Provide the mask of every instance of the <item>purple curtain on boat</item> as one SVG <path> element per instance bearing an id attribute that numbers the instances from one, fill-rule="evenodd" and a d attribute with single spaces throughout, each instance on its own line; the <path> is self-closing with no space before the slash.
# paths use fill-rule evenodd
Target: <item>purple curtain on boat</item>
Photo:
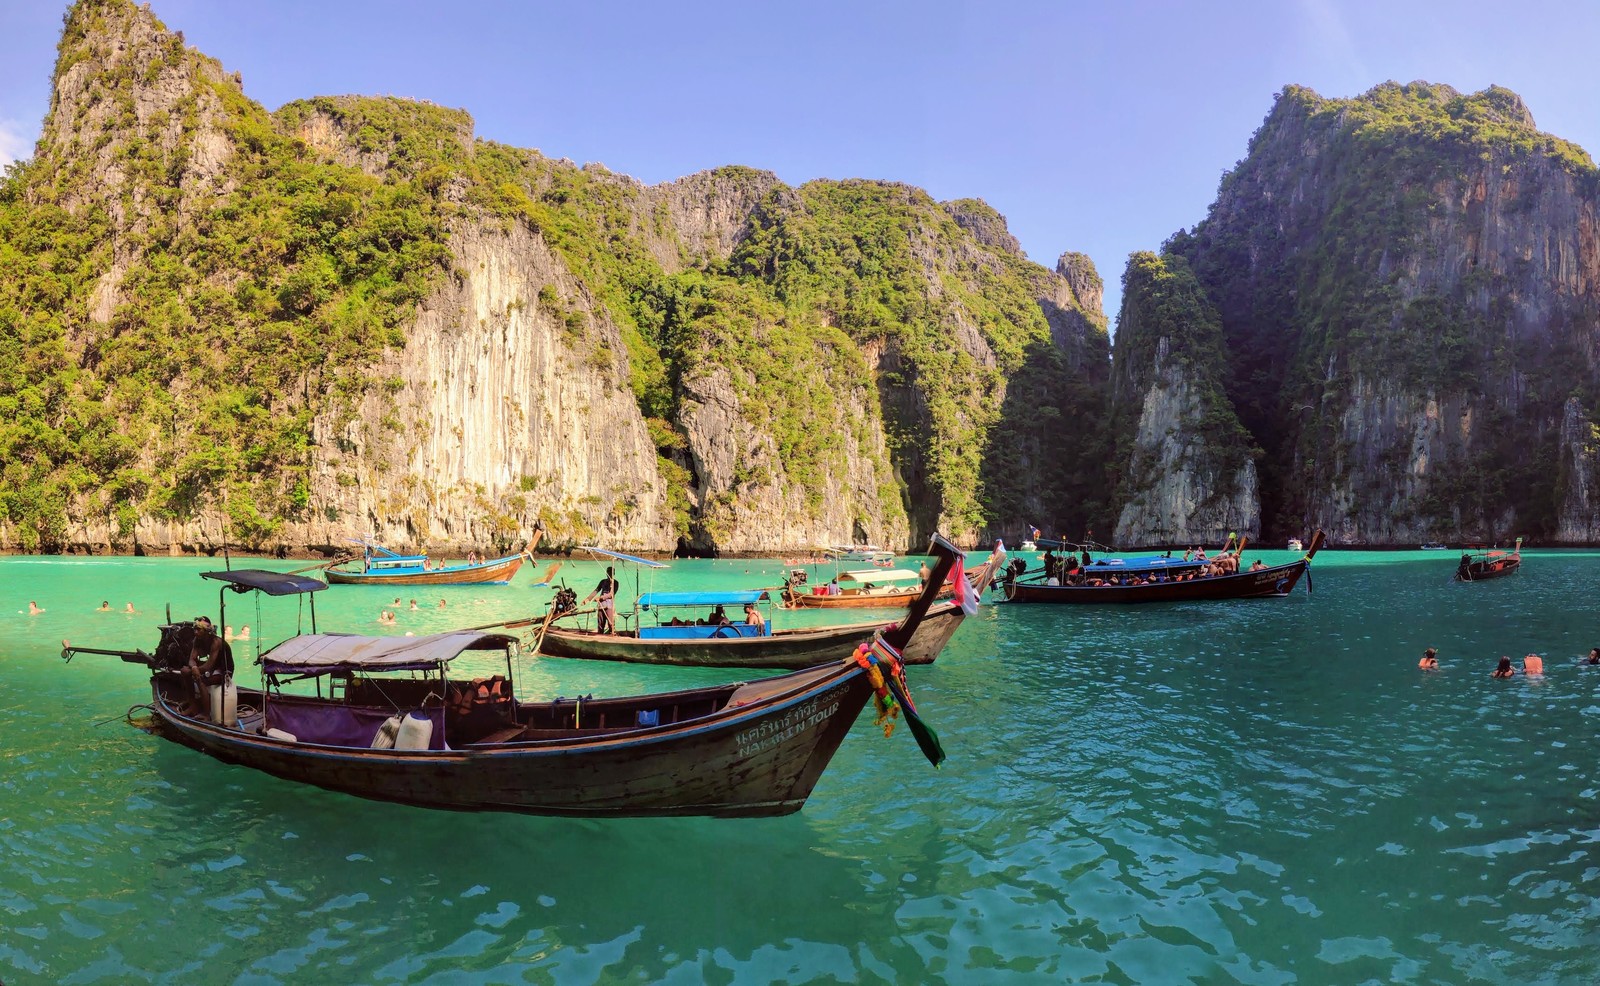
<path id="1" fill-rule="evenodd" d="M 290 732 L 301 742 L 361 748 L 370 748 L 372 741 L 383 722 L 396 712 L 392 710 L 358 707 L 334 706 L 306 706 L 274 703 L 267 701 L 267 726 Z M 434 722 L 429 749 L 444 750 L 444 711 L 441 707 L 416 711 Z"/>

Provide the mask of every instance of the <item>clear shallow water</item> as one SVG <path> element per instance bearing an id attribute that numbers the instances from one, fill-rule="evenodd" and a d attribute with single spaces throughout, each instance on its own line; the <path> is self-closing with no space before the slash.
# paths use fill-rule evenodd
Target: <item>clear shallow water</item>
<path id="1" fill-rule="evenodd" d="M 1452 552 L 1319 554 L 1313 594 L 1287 600 L 1124 608 L 985 606 L 932 667 L 912 669 L 912 690 L 952 757 L 932 771 L 903 730 L 887 740 L 863 717 L 801 813 L 781 819 L 584 821 L 428 811 L 360 801 L 224 765 L 126 727 L 120 715 L 148 695 L 142 670 L 107 657 L 58 661 L 61 637 L 89 645 L 152 647 L 165 602 L 181 617 L 216 611 L 217 593 L 193 575 L 216 563 L 165 559 L 0 559 L 0 981 L 297 983 L 894 982 L 1588 983 L 1600 979 L 1600 781 L 1594 763 L 1600 672 L 1576 663 L 1600 637 L 1590 604 L 1600 553 L 1528 552 L 1523 573 L 1495 583 L 1452 585 Z M 511 588 L 436 588 L 392 632 L 424 632 L 532 613 L 550 597 L 525 568 Z M 522 673 L 523 690 L 547 695 L 668 689 L 741 674 L 540 660 Z M 774 585 L 779 562 L 682 562 L 656 577 L 656 589 Z M 372 631 L 392 591 L 340 586 L 320 595 L 322 628 Z M 243 618 L 236 598 L 228 620 L 272 641 L 293 629 L 293 609 L 267 602 Z M 1496 656 L 1543 653 L 1545 679 L 1489 679 Z M 586 594 L 600 567 L 572 562 L 561 572 Z M 1426 645 L 1440 647 L 1441 671 L 1419 672 L 1416 658 Z M 91 612 L 103 598 L 140 615 Z"/>

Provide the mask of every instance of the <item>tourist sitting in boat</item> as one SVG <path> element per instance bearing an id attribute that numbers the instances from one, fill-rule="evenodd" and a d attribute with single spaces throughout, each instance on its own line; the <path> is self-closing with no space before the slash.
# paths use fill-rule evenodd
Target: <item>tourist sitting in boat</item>
<path id="1" fill-rule="evenodd" d="M 745 604 L 745 622 L 749 625 L 755 628 L 757 635 L 761 635 L 764 633 L 765 621 L 754 602 Z"/>
<path id="2" fill-rule="evenodd" d="M 209 700 L 207 688 L 212 685 L 226 686 L 234 675 L 234 660 L 230 645 L 217 636 L 213 625 L 209 618 L 202 615 L 194 619 L 194 636 L 187 664 L 186 673 L 194 683 L 196 700 L 202 708 L 206 708 Z"/>
<path id="3" fill-rule="evenodd" d="M 731 622 L 726 615 L 723 604 L 718 604 L 705 620 L 703 625 L 716 626 L 720 626 L 729 625 Z"/>
<path id="4" fill-rule="evenodd" d="M 1514 676 L 1516 672 L 1509 657 L 1503 655 L 1499 660 L 1498 667 L 1492 672 L 1492 676 L 1498 678 L 1508 678 Z"/>
<path id="5" fill-rule="evenodd" d="M 1250 571 L 1257 571 L 1268 567 L 1261 559 L 1255 559 L 1250 567 Z"/>
<path id="6" fill-rule="evenodd" d="M 1425 651 L 1417 666 L 1421 669 L 1433 670 L 1438 668 L 1437 649 L 1429 646 Z"/>

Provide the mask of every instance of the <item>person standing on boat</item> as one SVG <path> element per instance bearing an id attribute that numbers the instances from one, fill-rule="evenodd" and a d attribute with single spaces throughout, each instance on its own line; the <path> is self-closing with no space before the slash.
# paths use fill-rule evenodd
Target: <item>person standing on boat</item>
<path id="1" fill-rule="evenodd" d="M 234 674 L 234 662 L 231 646 L 217 635 L 209 617 L 202 615 L 194 619 L 194 636 L 188 661 L 187 672 L 194 682 L 198 699 L 203 709 L 208 701 L 206 688 L 211 685 L 226 685 Z"/>
<path id="2" fill-rule="evenodd" d="M 929 569 L 924 561 L 919 564 L 919 576 L 922 586 L 925 587 L 931 574 Z"/>
<path id="3" fill-rule="evenodd" d="M 598 596 L 597 611 L 597 629 L 602 633 L 615 633 L 615 617 L 614 598 L 620 584 L 614 577 L 613 567 L 607 567 L 605 576 L 591 593 L 582 601 L 586 604 Z"/>

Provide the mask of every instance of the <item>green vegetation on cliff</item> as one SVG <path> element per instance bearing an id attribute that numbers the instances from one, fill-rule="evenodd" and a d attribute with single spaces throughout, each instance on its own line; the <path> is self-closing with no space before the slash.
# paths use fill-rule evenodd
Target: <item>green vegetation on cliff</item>
<path id="1" fill-rule="evenodd" d="M 1011 381 L 1046 401 L 1041 407 L 1061 417 L 1078 418 L 1097 398 L 1092 386 L 1046 395 L 1045 380 L 1065 385 L 1068 377 L 1039 304 L 1046 271 L 1009 253 L 966 249 L 969 237 L 953 217 L 920 190 L 888 182 L 810 182 L 798 190 L 799 203 L 760 210 L 729 264 L 739 275 L 768 281 L 779 299 L 826 324 L 834 325 L 862 346 L 881 347 L 886 420 L 917 528 L 925 533 L 941 522 L 948 530 L 973 531 L 990 524 L 1021 522 L 1011 490 L 1028 464 L 1065 463 L 1081 466 L 1088 451 L 1057 431 L 1050 434 L 1041 457 L 1036 419 L 1026 426 L 1003 418 L 1005 410 L 992 399 Z M 1050 484 L 1052 514 L 1077 514 L 1065 504 L 1096 498 L 1094 476 L 1075 481 L 1069 474 Z"/>

